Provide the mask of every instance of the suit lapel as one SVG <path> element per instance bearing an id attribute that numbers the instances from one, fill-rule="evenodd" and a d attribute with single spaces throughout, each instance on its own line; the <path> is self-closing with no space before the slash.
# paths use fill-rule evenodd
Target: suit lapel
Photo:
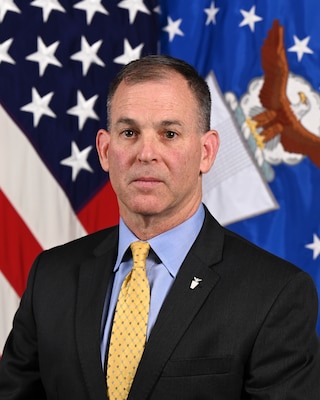
<path id="1" fill-rule="evenodd" d="M 76 308 L 76 338 L 79 357 L 85 381 L 92 399 L 105 398 L 106 394 L 106 388 L 105 379 L 101 362 L 100 344 L 101 340 L 101 323 L 102 315 L 106 293 L 116 258 L 117 250 L 117 242 L 118 234 L 112 233 L 95 251 L 92 257 L 84 261 L 80 267 L 78 292 Z"/>
<path id="2" fill-rule="evenodd" d="M 184 333 L 197 314 L 203 303 L 220 279 L 219 275 L 211 267 L 221 260 L 222 254 L 223 234 L 221 228 L 217 222 L 207 213 L 204 225 L 199 235 L 182 266 L 163 306 L 161 310 L 146 347 L 135 377 L 128 399 L 129 400 L 137 399 L 142 400 L 148 398 L 165 365 L 177 344 Z M 195 277 L 202 279 L 193 290 L 190 286 Z"/>

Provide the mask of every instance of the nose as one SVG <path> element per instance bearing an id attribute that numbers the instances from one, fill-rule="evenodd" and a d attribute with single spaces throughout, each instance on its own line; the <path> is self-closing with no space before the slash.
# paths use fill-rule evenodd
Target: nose
<path id="1" fill-rule="evenodd" d="M 147 162 L 151 162 L 156 160 L 157 159 L 157 155 L 159 144 L 156 139 L 155 135 L 151 134 L 141 134 L 139 138 L 138 145 L 138 150 L 137 157 L 138 161 L 146 163 Z"/>

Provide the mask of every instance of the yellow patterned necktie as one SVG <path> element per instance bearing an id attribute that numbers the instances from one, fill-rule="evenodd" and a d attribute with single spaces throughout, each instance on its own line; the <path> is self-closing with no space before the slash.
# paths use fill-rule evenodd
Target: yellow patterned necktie
<path id="1" fill-rule="evenodd" d="M 109 400 L 123 400 L 127 399 L 132 383 L 145 346 L 150 298 L 150 288 L 146 273 L 146 259 L 148 255 L 150 246 L 148 242 L 134 242 L 130 245 L 133 257 L 133 265 L 132 269 L 126 277 L 123 283 L 119 294 L 114 317 L 111 333 L 107 364 L 107 389 Z"/>

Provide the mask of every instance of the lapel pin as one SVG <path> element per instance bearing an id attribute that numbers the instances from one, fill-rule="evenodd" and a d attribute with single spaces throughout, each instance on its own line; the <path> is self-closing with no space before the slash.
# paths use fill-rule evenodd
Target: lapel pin
<path id="1" fill-rule="evenodd" d="M 202 280 L 201 278 L 194 277 L 192 281 L 191 280 L 190 289 L 195 289 L 199 284 Z"/>

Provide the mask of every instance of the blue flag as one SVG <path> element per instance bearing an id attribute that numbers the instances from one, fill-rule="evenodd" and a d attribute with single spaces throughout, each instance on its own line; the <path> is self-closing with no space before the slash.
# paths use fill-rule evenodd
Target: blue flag
<path id="1" fill-rule="evenodd" d="M 194 65 L 205 78 L 212 70 L 226 105 L 231 111 L 239 132 L 260 172 L 262 178 L 274 196 L 276 207 L 240 220 L 229 221 L 229 227 L 260 246 L 292 262 L 309 273 L 313 278 L 320 292 L 320 100 L 319 92 L 320 84 L 320 8 L 317 0 L 301 1 L 278 0 L 277 2 L 245 1 L 236 0 L 222 1 L 201 0 L 187 3 L 182 0 L 161 0 L 161 51 L 183 59 Z M 253 183 L 249 178 L 243 185 L 250 191 Z M 230 199 L 237 198 L 237 189 L 230 193 Z M 246 198 L 239 203 L 239 207 L 245 206 Z M 213 213 L 215 208 L 219 204 L 212 204 Z M 320 334 L 320 319 L 317 327 Z"/>

